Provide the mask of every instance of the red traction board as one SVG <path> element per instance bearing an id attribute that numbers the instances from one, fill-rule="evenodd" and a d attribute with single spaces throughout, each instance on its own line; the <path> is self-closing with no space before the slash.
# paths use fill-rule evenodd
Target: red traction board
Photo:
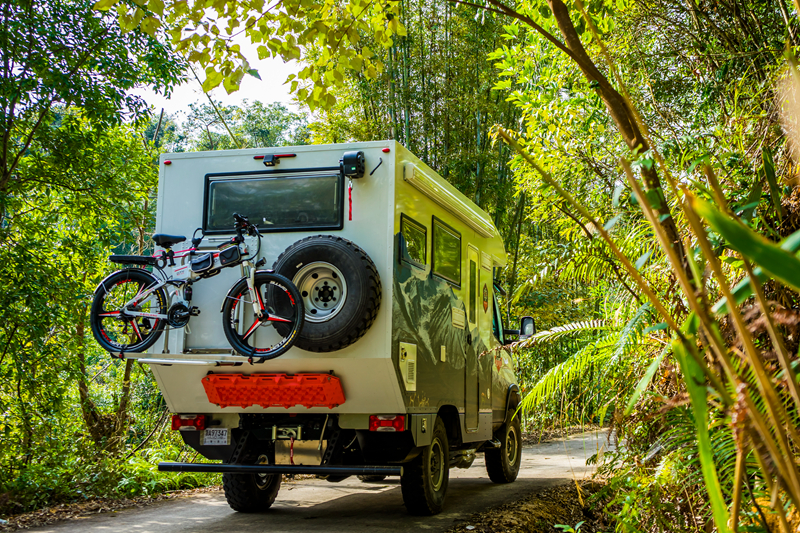
<path id="1" fill-rule="evenodd" d="M 344 403 L 345 399 L 339 378 L 328 374 L 303 374 L 266 373 L 249 375 L 239 374 L 210 374 L 201 379 L 209 401 L 221 407 L 237 407 L 244 408 L 256 405 L 264 408 L 275 407 L 289 408 L 299 404 L 307 408 L 316 407 L 336 407 Z"/>

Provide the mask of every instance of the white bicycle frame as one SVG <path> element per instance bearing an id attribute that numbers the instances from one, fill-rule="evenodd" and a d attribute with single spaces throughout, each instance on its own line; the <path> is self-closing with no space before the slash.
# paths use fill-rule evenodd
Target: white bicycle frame
<path id="1" fill-rule="evenodd" d="M 171 307 L 175 295 L 182 290 L 187 283 L 204 278 L 202 274 L 191 271 L 190 264 L 172 266 L 172 275 L 141 292 L 124 304 L 123 309 L 124 314 L 131 317 L 145 317 L 149 318 L 167 320 L 168 314 L 151 313 L 142 311 L 134 311 L 126 310 L 130 307 L 134 307 L 161 288 L 170 285 L 175 285 L 171 290 L 167 287 L 167 309 Z M 256 268 L 252 261 L 248 259 L 236 264 L 242 268 L 243 277 L 246 278 L 251 301 L 255 315 L 260 318 L 262 314 L 260 296 L 255 288 L 255 276 Z M 188 306 L 189 302 L 182 298 L 179 302 Z M 242 251 L 244 256 L 248 253 L 246 245 Z M 184 269 L 188 269 L 188 276 L 183 274 Z M 175 276 L 176 270 L 180 271 L 180 277 Z M 137 328 L 134 321 L 134 328 Z M 188 254 L 181 257 L 185 258 Z"/>

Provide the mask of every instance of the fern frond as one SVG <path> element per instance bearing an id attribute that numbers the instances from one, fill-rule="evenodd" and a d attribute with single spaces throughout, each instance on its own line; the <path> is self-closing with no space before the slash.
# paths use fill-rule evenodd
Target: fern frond
<path id="1" fill-rule="evenodd" d="M 619 333 L 614 332 L 593 343 L 589 343 L 566 360 L 552 368 L 540 379 L 523 400 L 523 408 L 529 410 L 545 400 L 553 398 L 555 394 L 588 370 L 592 364 L 598 365 L 608 360 L 612 355 L 617 344 Z"/>
<path id="2" fill-rule="evenodd" d="M 590 320 L 588 321 L 580 321 L 559 326 L 543 331 L 537 333 L 524 341 L 516 343 L 516 348 L 524 348 L 543 343 L 553 341 L 567 335 L 592 330 L 604 330 L 610 328 L 606 324 L 604 320 Z"/>
<path id="3" fill-rule="evenodd" d="M 619 361 L 629 354 L 639 343 L 643 335 L 643 331 L 653 315 L 650 303 L 644 303 L 637 311 L 631 320 L 628 321 L 621 331 L 613 356 L 613 361 Z"/>

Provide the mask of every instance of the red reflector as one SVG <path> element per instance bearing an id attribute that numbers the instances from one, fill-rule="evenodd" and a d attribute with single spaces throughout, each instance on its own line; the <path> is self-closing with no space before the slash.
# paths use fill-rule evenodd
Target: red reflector
<path id="1" fill-rule="evenodd" d="M 390 152 L 390 148 L 387 147 L 382 149 L 383 153 L 388 153 Z"/>
<path id="2" fill-rule="evenodd" d="M 182 415 L 176 414 L 172 416 L 172 430 L 191 431 L 195 431 L 204 430 L 206 426 L 206 415 Z"/>
<path id="3" fill-rule="evenodd" d="M 326 374 L 301 374 L 291 375 L 290 374 L 214 374 L 203 377 L 202 382 L 209 401 L 223 408 L 232 406 L 244 408 L 255 405 L 265 408 L 274 407 L 290 408 L 298 404 L 307 408 L 316 407 L 336 407 L 344 403 L 345 399 L 339 378 Z"/>
<path id="4" fill-rule="evenodd" d="M 264 156 L 262 155 L 257 155 L 252 159 L 257 160 L 263 160 L 264 158 Z"/>
<path id="5" fill-rule="evenodd" d="M 165 160 L 164 163 L 164 165 L 171 165 L 171 160 Z"/>
<path id="6" fill-rule="evenodd" d="M 369 431 L 398 432 L 405 430 L 405 415 L 371 415 L 369 419 Z"/>

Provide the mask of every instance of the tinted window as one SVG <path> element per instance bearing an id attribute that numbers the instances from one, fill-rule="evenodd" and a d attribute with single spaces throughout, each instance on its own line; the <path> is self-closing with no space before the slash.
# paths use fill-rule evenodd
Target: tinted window
<path id="1" fill-rule="evenodd" d="M 460 286 L 461 274 L 461 237 L 459 233 L 434 217 L 433 222 L 433 273 L 441 277 L 457 286 Z"/>
<path id="2" fill-rule="evenodd" d="M 408 254 L 412 261 L 420 265 L 426 265 L 427 233 L 427 229 L 423 226 L 405 215 L 401 215 L 401 231 L 405 239 Z"/>
<path id="3" fill-rule="evenodd" d="M 342 197 L 339 175 L 322 176 L 237 178 L 212 178 L 208 185 L 205 225 L 205 232 L 230 232 L 233 224 L 232 213 L 244 214 L 263 231 L 318 229 L 340 229 L 342 225 Z"/>
<path id="4" fill-rule="evenodd" d="M 477 263 L 470 258 L 469 265 L 469 321 L 472 325 L 476 323 L 477 289 Z"/>

